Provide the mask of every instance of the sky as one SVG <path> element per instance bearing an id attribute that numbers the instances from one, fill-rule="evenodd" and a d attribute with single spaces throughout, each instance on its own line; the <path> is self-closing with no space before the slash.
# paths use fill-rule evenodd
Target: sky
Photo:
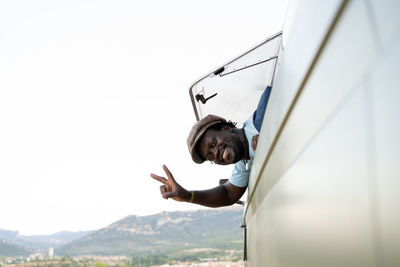
<path id="1" fill-rule="evenodd" d="M 192 162 L 186 146 L 186 138 L 195 119 L 188 92 L 190 85 L 199 78 L 282 29 L 288 1 L 276 0 L 251 1 L 235 0 L 210 1 L 173 0 L 129 1 L 80 0 L 58 1 L 49 0 L 29 1 L 0 1 L 0 229 L 15 230 L 24 235 L 50 234 L 60 231 L 95 230 L 106 226 L 128 215 L 148 215 L 166 211 L 199 209 L 198 205 L 165 200 L 160 195 L 158 182 L 149 177 L 150 172 L 163 175 L 162 164 L 167 165 L 177 181 L 188 190 L 206 189 L 217 186 L 220 178 L 229 178 L 233 166 L 219 166 L 206 163 L 199 165 Z"/>

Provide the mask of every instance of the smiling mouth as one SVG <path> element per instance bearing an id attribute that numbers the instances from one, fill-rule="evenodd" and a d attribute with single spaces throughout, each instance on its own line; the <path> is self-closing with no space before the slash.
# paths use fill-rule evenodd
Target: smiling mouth
<path id="1" fill-rule="evenodd" d="M 229 156 L 228 152 L 226 147 L 225 147 L 222 153 L 222 159 L 225 161 L 227 161 Z"/>
<path id="2" fill-rule="evenodd" d="M 229 147 L 226 145 L 222 145 L 218 150 L 218 157 L 221 162 L 222 163 L 226 163 L 230 161 L 231 155 Z"/>
<path id="3" fill-rule="evenodd" d="M 217 155 L 215 159 L 217 159 L 222 162 L 224 161 L 224 154 L 226 154 L 226 145 L 220 145 L 222 146 L 218 147 L 217 151 Z"/>

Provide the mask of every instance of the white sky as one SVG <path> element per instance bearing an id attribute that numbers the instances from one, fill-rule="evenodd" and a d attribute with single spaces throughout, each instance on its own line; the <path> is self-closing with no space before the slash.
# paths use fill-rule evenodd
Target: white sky
<path id="1" fill-rule="evenodd" d="M 161 166 L 165 162 L 181 185 L 188 189 L 204 189 L 216 186 L 220 178 L 228 178 L 233 166 L 223 167 L 208 164 L 198 165 L 192 162 L 186 148 L 186 137 L 195 119 L 188 93 L 189 87 L 195 80 L 282 29 L 287 1 L 277 0 L 246 1 L 242 0 L 200 1 L 176 0 L 126 1 L 70 1 L 0 1 L 0 229 L 17 230 L 24 234 L 48 234 L 64 230 L 94 230 L 105 226 L 130 214 L 146 215 L 168 210 L 196 209 L 200 206 L 161 199 L 159 191 L 159 183 L 148 176 L 150 172 L 163 174 Z"/>

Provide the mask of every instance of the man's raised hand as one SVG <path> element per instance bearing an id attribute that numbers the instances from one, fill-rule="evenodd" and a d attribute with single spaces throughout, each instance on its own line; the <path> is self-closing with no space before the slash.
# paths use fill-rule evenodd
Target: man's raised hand
<path id="1" fill-rule="evenodd" d="M 191 193 L 189 192 L 177 183 L 174 178 L 172 174 L 169 170 L 166 165 L 163 165 L 164 172 L 166 173 L 167 177 L 167 179 L 165 178 L 152 173 L 150 175 L 152 178 L 164 184 L 160 186 L 160 191 L 163 198 L 166 199 L 171 198 L 177 201 L 187 201 L 191 198 Z"/>

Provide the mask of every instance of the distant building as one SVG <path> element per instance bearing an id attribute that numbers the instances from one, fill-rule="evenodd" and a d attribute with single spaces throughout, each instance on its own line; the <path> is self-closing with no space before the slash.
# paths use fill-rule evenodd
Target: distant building
<path id="1" fill-rule="evenodd" d="M 36 254 L 31 254 L 28 258 L 31 260 L 43 260 L 44 258 L 44 256 L 43 255 L 39 253 L 34 253 Z"/>
<path id="2" fill-rule="evenodd" d="M 48 252 L 48 256 L 50 259 L 54 258 L 54 248 L 49 248 Z"/>

